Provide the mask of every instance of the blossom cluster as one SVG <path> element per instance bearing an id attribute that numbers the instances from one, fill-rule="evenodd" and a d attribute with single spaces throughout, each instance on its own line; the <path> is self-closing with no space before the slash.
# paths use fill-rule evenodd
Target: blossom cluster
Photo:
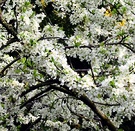
<path id="1" fill-rule="evenodd" d="M 120 129 L 125 119 L 131 120 L 135 113 L 135 39 L 135 0 L 70 0 L 36 0 L 35 2 L 30 0 L 7 0 L 1 5 L 0 20 L 0 124 L 1 122 L 0 130 L 4 131 L 9 130 L 13 131 L 22 130 L 26 126 L 32 130 L 55 130 L 64 131 L 95 130 L 111 130 Z M 104 126 L 103 122 L 108 123 Z"/>

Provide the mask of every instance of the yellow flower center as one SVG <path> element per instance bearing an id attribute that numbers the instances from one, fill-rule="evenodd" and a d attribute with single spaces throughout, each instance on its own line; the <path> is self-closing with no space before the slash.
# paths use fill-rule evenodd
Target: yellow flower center
<path id="1" fill-rule="evenodd" d="M 104 14 L 106 16 L 111 17 L 112 15 L 112 14 L 111 10 L 107 9 Z"/>
<path id="2" fill-rule="evenodd" d="M 119 23 L 120 26 L 125 26 L 126 22 L 126 20 L 124 19 L 120 22 Z"/>

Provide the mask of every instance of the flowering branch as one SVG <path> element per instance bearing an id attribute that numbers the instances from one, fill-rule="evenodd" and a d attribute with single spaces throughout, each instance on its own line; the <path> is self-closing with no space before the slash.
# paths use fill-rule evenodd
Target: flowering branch
<path id="1" fill-rule="evenodd" d="M 134 53 L 135 53 L 135 51 L 132 47 L 128 46 L 132 44 L 126 43 L 121 43 L 117 42 L 119 43 L 108 43 L 105 45 L 121 45 L 125 47 Z"/>
<path id="2" fill-rule="evenodd" d="M 3 77 L 5 75 L 5 71 L 13 64 L 21 58 L 19 57 L 18 57 L 15 59 L 3 68 L 1 72 L 0 70 L 0 77 Z"/>
<path id="3" fill-rule="evenodd" d="M 1 50 L 2 50 L 11 44 L 15 42 L 19 41 L 18 38 L 12 38 L 8 40 L 6 44 L 1 46 L 0 49 Z"/>
<path id="4" fill-rule="evenodd" d="M 8 32 L 9 33 L 13 35 L 17 40 L 19 40 L 17 36 L 17 33 L 14 29 L 11 24 L 8 24 L 6 20 L 1 16 L 3 15 L 0 15 L 0 24 L 4 25 L 2 26 L 5 27 Z"/>
<path id="5" fill-rule="evenodd" d="M 108 117 L 100 111 L 94 103 L 85 95 L 81 95 L 79 99 L 82 101 L 91 108 L 94 113 L 97 114 L 97 115 L 108 127 L 111 131 L 117 131 L 117 129 L 114 124 L 109 120 L 111 119 L 108 119 Z"/>
<path id="6" fill-rule="evenodd" d="M 25 91 L 21 93 L 20 97 L 22 97 L 26 95 L 28 93 L 32 91 L 41 87 L 53 84 L 56 84 L 60 82 L 57 80 L 48 80 L 48 81 L 40 83 L 36 84 L 38 85 L 34 85 L 30 87 L 28 87 L 30 88 Z"/>
<path id="7" fill-rule="evenodd" d="M 56 86 L 53 86 L 53 89 L 58 90 L 62 92 L 66 93 L 73 96 L 77 98 L 83 102 L 85 103 L 83 104 L 85 104 L 92 109 L 93 112 L 106 124 L 111 131 L 117 131 L 117 128 L 115 126 L 106 115 L 102 113 L 92 101 L 84 94 L 78 97 L 77 94 L 79 93 L 75 92 L 71 91 L 73 90 L 69 91 L 68 89 L 65 85 L 64 88 L 60 88 Z"/>
<path id="8" fill-rule="evenodd" d="M 20 106 L 20 109 L 27 105 L 29 103 L 34 102 L 35 98 L 36 99 L 45 93 L 50 91 L 50 90 L 53 88 L 49 87 L 47 88 L 43 91 L 42 91 L 34 96 L 32 97 Z"/>

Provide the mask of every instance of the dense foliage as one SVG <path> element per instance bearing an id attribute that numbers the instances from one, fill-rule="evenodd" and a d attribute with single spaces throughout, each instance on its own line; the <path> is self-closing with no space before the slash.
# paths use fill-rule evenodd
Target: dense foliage
<path id="1" fill-rule="evenodd" d="M 45 0 L 38 0 L 34 1 L 30 0 L 5 0 L 1 0 L 0 5 L 0 130 L 3 131 L 64 131 L 115 131 L 120 130 L 133 131 L 135 127 L 133 122 L 135 118 L 135 33 L 135 0 Z"/>

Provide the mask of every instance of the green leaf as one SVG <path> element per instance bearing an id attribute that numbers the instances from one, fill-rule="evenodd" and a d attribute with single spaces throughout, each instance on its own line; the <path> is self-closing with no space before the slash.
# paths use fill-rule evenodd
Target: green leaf
<path id="1" fill-rule="evenodd" d="M 106 43 L 102 42 L 101 41 L 100 46 L 104 46 L 105 44 Z"/>
<path id="2" fill-rule="evenodd" d="M 91 13 L 94 15 L 95 14 L 95 10 L 93 9 Z"/>
<path id="3" fill-rule="evenodd" d="M 122 30 L 118 32 L 118 36 L 122 36 L 126 33 L 124 32 L 126 31 Z"/>
<path id="4" fill-rule="evenodd" d="M 32 67 L 33 66 L 33 62 L 32 61 L 27 59 L 26 64 L 27 66 Z"/>
<path id="5" fill-rule="evenodd" d="M 100 94 L 99 93 L 97 97 L 100 98 L 103 96 Z"/>
<path id="6" fill-rule="evenodd" d="M 26 1 L 28 2 L 25 2 L 24 4 L 26 7 L 30 5 L 30 2 Z"/>
<path id="7" fill-rule="evenodd" d="M 125 131 L 122 129 L 118 129 L 118 131 Z"/>
<path id="8" fill-rule="evenodd" d="M 55 63 L 55 61 L 53 57 L 51 57 L 51 62 Z"/>
<path id="9" fill-rule="evenodd" d="M 110 86 L 115 87 L 116 87 L 115 82 L 113 80 L 109 82 Z"/>
<path id="10" fill-rule="evenodd" d="M 122 5 L 119 3 L 117 3 L 116 6 L 117 9 L 121 7 Z"/>
<path id="11" fill-rule="evenodd" d="M 113 14 L 117 14 L 117 10 L 114 8 L 111 13 Z"/>
<path id="12" fill-rule="evenodd" d="M 16 73 L 20 73 L 22 71 L 20 69 L 16 69 L 15 72 Z"/>
<path id="13" fill-rule="evenodd" d="M 4 108 L 6 106 L 2 103 L 1 102 L 1 106 Z"/>
<path id="14" fill-rule="evenodd" d="M 123 96 L 124 100 L 127 100 L 126 96 L 124 94 Z"/>
<path id="15" fill-rule="evenodd" d="M 17 127 L 17 131 L 20 131 L 21 127 L 21 125 L 18 125 Z"/>
<path id="16" fill-rule="evenodd" d="M 32 39 L 30 39 L 30 42 L 31 46 L 35 45 L 36 43 L 37 42 Z"/>
<path id="17" fill-rule="evenodd" d="M 107 52 L 107 50 L 101 47 L 99 53 L 104 54 L 108 53 Z"/>
<path id="18" fill-rule="evenodd" d="M 26 61 L 26 57 L 25 57 L 21 59 L 21 61 L 24 65 Z"/>
<path id="19" fill-rule="evenodd" d="M 127 8 L 126 7 L 122 7 L 122 13 L 124 14 L 127 10 Z"/>
<path id="20" fill-rule="evenodd" d="M 33 73 L 34 77 L 38 76 L 37 75 L 37 70 L 34 70 Z"/>
<path id="21" fill-rule="evenodd" d="M 92 36 L 92 33 L 90 31 L 87 36 L 90 37 Z"/>
<path id="22" fill-rule="evenodd" d="M 53 31 L 51 26 L 49 26 L 48 29 L 49 32 L 52 32 Z"/>
<path id="23" fill-rule="evenodd" d="M 101 83 L 104 79 L 105 81 L 105 76 L 103 76 L 99 78 L 99 80 Z"/>
<path id="24" fill-rule="evenodd" d="M 75 45 L 75 47 L 79 47 L 81 44 L 81 42 L 76 42 Z"/>

